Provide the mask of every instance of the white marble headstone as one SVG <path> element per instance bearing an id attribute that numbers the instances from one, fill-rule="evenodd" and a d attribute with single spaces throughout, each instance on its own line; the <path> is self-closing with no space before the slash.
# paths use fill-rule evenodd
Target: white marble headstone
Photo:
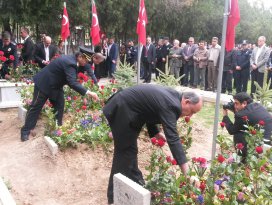
<path id="1" fill-rule="evenodd" d="M 120 173 L 114 175 L 114 180 L 113 178 L 114 186 L 114 205 L 150 205 L 151 197 L 151 193 L 146 189 L 141 186 Z"/>

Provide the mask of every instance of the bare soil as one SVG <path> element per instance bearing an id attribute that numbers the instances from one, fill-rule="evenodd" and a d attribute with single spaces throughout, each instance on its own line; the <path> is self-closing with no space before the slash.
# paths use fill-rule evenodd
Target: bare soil
<path id="1" fill-rule="evenodd" d="M 35 129 L 37 136 L 25 142 L 20 142 L 20 128 L 23 123 L 17 118 L 18 114 L 17 109 L 0 109 L 0 125 L 1 129 L 0 136 L 0 175 L 11 189 L 11 192 L 15 200 L 18 205 L 106 205 L 107 201 L 106 194 L 108 179 L 110 172 L 112 156 L 112 147 L 109 148 L 109 152 L 105 152 L 102 148 L 99 147 L 92 149 L 86 145 L 79 145 L 77 149 L 70 149 L 60 152 L 54 157 L 50 153 L 43 139 L 43 123 L 40 119 Z M 193 133 L 193 145 L 189 152 L 190 157 L 205 157 L 210 160 L 212 141 L 212 130 L 202 125 L 201 121 L 194 124 Z M 147 164 L 149 159 L 151 142 L 150 144 L 146 136 L 144 139 L 139 140 L 139 166 L 145 174 L 144 168 Z"/>

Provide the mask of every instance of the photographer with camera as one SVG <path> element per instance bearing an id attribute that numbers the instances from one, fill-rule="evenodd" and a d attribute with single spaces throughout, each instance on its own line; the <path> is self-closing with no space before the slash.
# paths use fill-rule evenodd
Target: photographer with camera
<path id="1" fill-rule="evenodd" d="M 226 105 L 223 106 L 223 116 L 222 122 L 224 122 L 227 130 L 230 135 L 234 135 L 233 140 L 235 145 L 241 142 L 244 146 L 241 156 L 245 158 L 247 154 L 247 143 L 245 138 L 245 134 L 244 130 L 248 129 L 244 126 L 248 124 L 252 126 L 257 125 L 260 121 L 264 121 L 264 138 L 263 140 L 265 144 L 271 144 L 272 122 L 272 116 L 261 104 L 253 102 L 253 100 L 246 92 L 241 92 L 236 94 L 233 98 L 234 98 L 234 102 L 230 102 Z M 233 124 L 228 116 L 228 110 L 234 112 L 235 120 Z"/>

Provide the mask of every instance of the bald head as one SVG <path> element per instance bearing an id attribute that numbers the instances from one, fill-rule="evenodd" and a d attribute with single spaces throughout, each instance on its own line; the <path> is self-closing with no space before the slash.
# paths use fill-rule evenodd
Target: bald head
<path id="1" fill-rule="evenodd" d="M 202 97 L 194 92 L 183 92 L 182 95 L 181 105 L 182 111 L 181 116 L 191 116 L 196 113 L 200 111 L 202 107 L 203 103 Z"/>
<path id="2" fill-rule="evenodd" d="M 44 43 L 45 47 L 49 47 L 51 44 L 51 40 L 52 42 L 51 37 L 47 36 L 45 36 L 44 39 Z"/>

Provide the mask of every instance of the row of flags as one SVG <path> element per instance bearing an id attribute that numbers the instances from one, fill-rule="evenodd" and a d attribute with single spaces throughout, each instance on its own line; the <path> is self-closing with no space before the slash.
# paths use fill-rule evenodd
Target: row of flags
<path id="1" fill-rule="evenodd" d="M 235 28 L 238 24 L 240 21 L 240 11 L 239 9 L 238 0 L 228 0 L 230 1 L 229 8 L 229 12 L 227 28 L 226 41 L 226 50 L 229 51 L 233 49 L 235 44 Z M 137 27 L 136 31 L 138 35 L 139 43 L 143 45 L 146 45 L 146 26 L 148 22 L 147 19 L 147 13 L 145 8 L 145 4 L 144 0 L 140 0 L 139 12 L 138 17 L 137 23 Z M 91 30 L 92 44 L 95 45 L 99 44 L 100 40 L 100 30 L 97 12 L 96 7 L 94 0 L 92 0 L 92 19 Z M 62 40 L 65 40 L 70 36 L 69 23 L 68 13 L 67 12 L 65 4 L 64 6 L 62 22 L 61 36 Z"/>

